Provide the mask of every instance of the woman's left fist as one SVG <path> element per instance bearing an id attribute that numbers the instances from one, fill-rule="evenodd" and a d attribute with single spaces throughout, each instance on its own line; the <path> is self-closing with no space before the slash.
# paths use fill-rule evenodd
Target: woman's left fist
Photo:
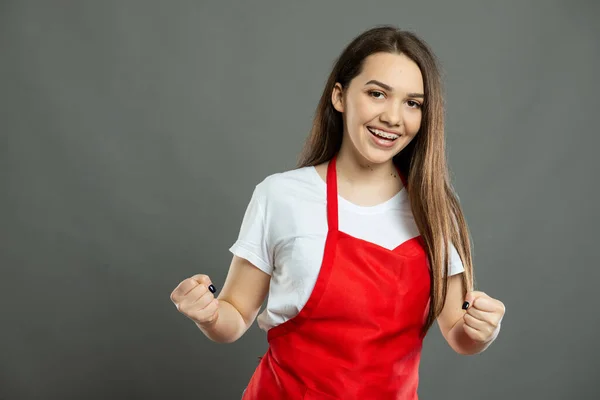
<path id="1" fill-rule="evenodd" d="M 473 340 L 477 342 L 484 343 L 490 342 L 496 338 L 499 332 L 502 319 L 505 313 L 505 305 L 500 301 L 495 299 L 480 291 L 467 292 L 463 306 L 467 311 L 463 316 L 465 333 Z"/>

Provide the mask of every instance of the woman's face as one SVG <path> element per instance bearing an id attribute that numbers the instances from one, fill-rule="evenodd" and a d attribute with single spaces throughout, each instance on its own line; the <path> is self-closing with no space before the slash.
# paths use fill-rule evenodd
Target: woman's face
<path id="1" fill-rule="evenodd" d="M 351 151 L 361 157 L 363 162 L 378 164 L 388 162 L 405 147 L 415 136 L 419 130 L 422 116 L 422 105 L 424 101 L 424 88 L 422 75 L 418 65 L 404 54 L 375 53 L 365 59 L 362 72 L 351 81 L 344 93 L 340 84 L 336 84 L 332 94 L 332 102 L 336 110 L 343 113 L 344 125 L 344 136 L 341 151 Z"/>

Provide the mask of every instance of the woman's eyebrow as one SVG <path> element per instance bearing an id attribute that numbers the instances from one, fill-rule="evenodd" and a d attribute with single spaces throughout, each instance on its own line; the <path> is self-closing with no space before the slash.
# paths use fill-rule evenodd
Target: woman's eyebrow
<path id="1" fill-rule="evenodd" d="M 393 92 L 393 88 L 390 86 L 377 80 L 370 80 L 364 85 L 374 84 L 381 87 L 386 90 L 392 92 Z M 424 94 L 420 93 L 408 93 L 407 96 L 410 97 L 425 98 Z"/>

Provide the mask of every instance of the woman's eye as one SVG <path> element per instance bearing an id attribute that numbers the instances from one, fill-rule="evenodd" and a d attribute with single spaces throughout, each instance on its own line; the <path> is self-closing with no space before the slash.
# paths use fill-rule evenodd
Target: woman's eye
<path id="1" fill-rule="evenodd" d="M 420 108 L 421 106 L 421 104 L 415 101 L 411 100 L 410 100 L 406 103 L 408 103 L 409 107 L 414 108 Z"/>
<path id="2" fill-rule="evenodd" d="M 384 94 L 382 92 L 376 91 L 371 91 L 370 94 L 373 97 L 380 99 L 384 98 Z M 380 97 L 377 97 L 378 96 Z"/>

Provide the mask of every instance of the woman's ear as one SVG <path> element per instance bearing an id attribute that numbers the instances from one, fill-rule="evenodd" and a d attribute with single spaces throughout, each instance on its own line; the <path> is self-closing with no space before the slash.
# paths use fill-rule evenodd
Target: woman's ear
<path id="1" fill-rule="evenodd" d="M 331 99 L 333 107 L 339 112 L 342 113 L 344 112 L 343 95 L 343 91 L 342 87 L 340 83 L 336 83 L 333 89 Z"/>

